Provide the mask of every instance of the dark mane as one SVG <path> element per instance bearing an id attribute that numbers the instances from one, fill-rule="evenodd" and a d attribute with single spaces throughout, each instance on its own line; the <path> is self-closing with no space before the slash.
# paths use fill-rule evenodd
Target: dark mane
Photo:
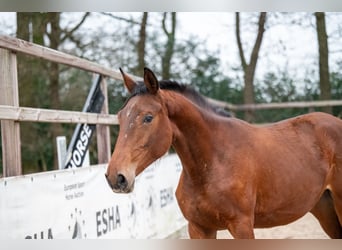
<path id="1" fill-rule="evenodd" d="M 178 82 L 167 80 L 160 80 L 159 83 L 161 89 L 173 91 L 177 92 L 183 95 L 194 103 L 203 108 L 212 111 L 220 116 L 231 117 L 231 114 L 227 111 L 222 108 L 209 103 L 205 98 L 205 97 L 188 85 L 183 84 L 179 84 Z M 126 101 L 124 105 L 125 106 L 128 101 L 133 97 L 139 95 L 147 94 L 148 92 L 144 83 L 142 82 L 138 82 L 138 84 L 134 89 L 129 97 Z"/>

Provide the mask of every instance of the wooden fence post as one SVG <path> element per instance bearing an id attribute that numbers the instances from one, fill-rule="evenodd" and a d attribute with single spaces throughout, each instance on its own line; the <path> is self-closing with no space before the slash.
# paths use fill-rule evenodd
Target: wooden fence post
<path id="1" fill-rule="evenodd" d="M 108 125 L 97 125 L 96 129 L 97 137 L 97 142 L 98 162 L 99 164 L 106 163 L 108 163 L 110 159 L 111 155 L 110 131 L 110 130 Z M 103 114 L 107 114 L 109 113 L 108 104 L 108 97 L 107 84 L 105 79 L 103 76 L 100 86 L 105 98 L 103 106 L 101 112 Z"/>
<path id="2" fill-rule="evenodd" d="M 20 128 L 19 122 L 8 120 L 1 120 L 2 153 L 3 175 L 4 177 L 22 175 L 21 158 Z M 19 107 L 18 81 L 17 72 L 17 67 L 16 54 L 8 50 L 0 48 L 0 105 L 6 105 L 10 106 Z"/>

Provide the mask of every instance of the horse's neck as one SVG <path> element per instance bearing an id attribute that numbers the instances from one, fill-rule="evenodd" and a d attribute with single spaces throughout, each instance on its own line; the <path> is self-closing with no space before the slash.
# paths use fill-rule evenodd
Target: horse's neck
<path id="1" fill-rule="evenodd" d="M 212 155 L 213 148 L 211 135 L 215 125 L 214 124 L 213 117 L 204 110 L 193 104 L 184 97 L 175 98 L 171 96 L 168 103 L 169 116 L 172 123 L 174 136 L 173 141 L 173 146 L 180 158 L 182 162 L 184 170 L 189 176 L 194 177 L 198 176 L 199 172 L 209 167 L 213 158 Z"/>

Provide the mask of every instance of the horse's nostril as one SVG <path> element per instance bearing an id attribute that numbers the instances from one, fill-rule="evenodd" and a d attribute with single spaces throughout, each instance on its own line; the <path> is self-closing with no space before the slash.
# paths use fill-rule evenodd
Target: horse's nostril
<path id="1" fill-rule="evenodd" d="M 117 179 L 117 184 L 120 189 L 126 189 L 128 185 L 128 183 L 124 175 L 120 174 L 118 174 Z"/>

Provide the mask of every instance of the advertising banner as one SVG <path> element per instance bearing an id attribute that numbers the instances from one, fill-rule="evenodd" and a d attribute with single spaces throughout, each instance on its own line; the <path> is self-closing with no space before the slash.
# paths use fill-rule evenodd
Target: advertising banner
<path id="1" fill-rule="evenodd" d="M 0 179 L 0 239 L 100 239 L 109 238 L 114 239 L 121 238 L 125 239 L 136 238 L 140 239 L 157 238 L 164 238 L 183 227 L 186 223 L 179 209 L 175 196 L 175 192 L 181 170 L 181 164 L 177 155 L 167 155 L 150 166 L 136 179 L 134 192 L 130 194 L 116 194 L 109 188 L 104 175 L 108 165 L 100 165 L 84 168 L 68 169 L 15 177 L 4 178 Z"/>
<path id="2" fill-rule="evenodd" d="M 76 128 L 70 142 L 66 156 L 65 168 L 70 168 L 81 167 L 85 158 L 86 158 L 86 153 L 90 144 L 91 139 L 94 132 L 96 128 L 96 124 L 77 124 Z M 84 106 L 82 112 L 100 113 L 104 102 L 104 96 L 101 90 L 100 84 L 102 80 L 101 74 L 94 79 L 91 88 Z"/>

